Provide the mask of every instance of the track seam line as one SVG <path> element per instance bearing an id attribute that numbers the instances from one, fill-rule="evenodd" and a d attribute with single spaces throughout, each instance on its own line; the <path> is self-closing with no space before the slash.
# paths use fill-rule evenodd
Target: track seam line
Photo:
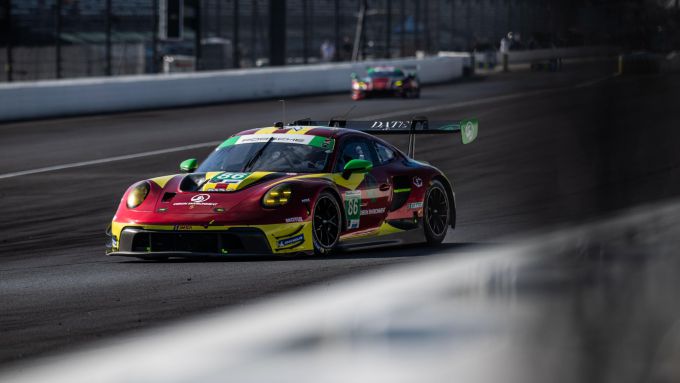
<path id="1" fill-rule="evenodd" d="M 504 101 L 558 92 L 567 90 L 580 89 L 594 85 L 615 77 L 619 75 L 617 72 L 606 76 L 571 86 L 536 90 L 479 99 L 429 107 L 404 110 L 360 117 L 361 118 L 372 120 L 419 113 L 426 113 L 459 108 L 468 106 L 483 105 L 500 101 Z M 152 156 L 214 146 L 224 142 L 220 140 L 170 148 L 132 154 L 65 164 L 0 174 L 0 180 L 5 179 L 28 175 L 88 166 Z"/>

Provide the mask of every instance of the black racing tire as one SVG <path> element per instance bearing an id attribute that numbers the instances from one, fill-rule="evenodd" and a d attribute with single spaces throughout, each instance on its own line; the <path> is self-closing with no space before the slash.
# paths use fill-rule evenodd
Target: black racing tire
<path id="1" fill-rule="evenodd" d="M 338 243 L 342 226 L 342 219 L 340 206 L 334 195 L 328 192 L 322 192 L 317 199 L 314 206 L 312 214 L 312 236 L 314 252 L 317 255 L 326 255 L 332 253 Z"/>
<path id="2" fill-rule="evenodd" d="M 446 236 L 451 220 L 450 211 L 450 201 L 446 189 L 440 181 L 434 180 L 431 184 L 426 193 L 424 201 L 423 222 L 425 236 L 428 244 L 433 245 L 440 244 Z"/>

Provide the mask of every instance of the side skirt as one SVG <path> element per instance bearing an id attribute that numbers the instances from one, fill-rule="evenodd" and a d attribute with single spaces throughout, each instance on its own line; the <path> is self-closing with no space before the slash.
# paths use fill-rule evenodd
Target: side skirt
<path id="1" fill-rule="evenodd" d="M 363 237 L 353 239 L 341 240 L 338 246 L 338 250 L 344 251 L 355 250 L 363 250 L 381 247 L 425 242 L 425 239 L 422 225 L 418 225 L 417 227 L 410 230 L 378 236 Z"/>

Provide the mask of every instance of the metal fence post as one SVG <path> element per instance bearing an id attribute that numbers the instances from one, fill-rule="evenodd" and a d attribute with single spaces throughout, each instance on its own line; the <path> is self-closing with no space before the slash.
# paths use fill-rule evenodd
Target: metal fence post
<path id="1" fill-rule="evenodd" d="M 256 48 L 257 44 L 257 37 L 258 11 L 258 0 L 252 0 L 251 11 L 250 46 L 251 59 L 253 67 L 256 66 L 257 56 Z"/>
<path id="2" fill-rule="evenodd" d="M 270 65 L 275 66 L 285 65 L 286 61 L 286 0 L 269 0 L 269 53 Z"/>
<path id="3" fill-rule="evenodd" d="M 240 68 L 240 61 L 239 38 L 239 0 L 234 0 L 233 21 L 233 40 L 232 45 L 233 55 L 232 53 L 233 59 L 233 68 Z"/>
<path id="4" fill-rule="evenodd" d="M 450 50 L 454 50 L 455 46 L 455 35 L 458 28 L 457 29 L 455 21 L 456 11 L 456 1 L 458 0 L 451 0 L 451 4 L 450 23 L 449 22 L 450 28 L 450 33 L 449 48 Z"/>
<path id="5" fill-rule="evenodd" d="M 56 0 L 56 12 L 55 35 L 55 64 L 56 78 L 58 79 L 62 77 L 61 58 L 61 40 L 62 18 L 61 14 L 62 4 L 62 0 Z"/>
<path id="6" fill-rule="evenodd" d="M 507 0 L 508 8 L 507 22 L 507 26 L 506 30 L 509 32 L 510 31 L 512 31 L 512 1 L 514 0 Z"/>
<path id="7" fill-rule="evenodd" d="M 406 17 L 405 6 L 405 0 L 401 0 L 400 3 L 400 57 L 404 57 L 405 55 L 405 26 L 406 22 L 405 17 Z"/>
<path id="8" fill-rule="evenodd" d="M 466 15 L 466 21 L 467 41 L 468 49 L 473 52 L 473 48 L 474 44 L 473 42 L 474 36 L 474 32 L 472 29 L 472 0 L 467 0 Z"/>
<path id="9" fill-rule="evenodd" d="M 428 53 L 431 51 L 431 45 L 430 38 L 431 40 L 430 27 L 430 15 L 429 6 L 430 0 L 425 0 L 424 5 L 424 20 L 423 22 L 425 38 L 425 52 Z"/>
<path id="10" fill-rule="evenodd" d="M 159 0 L 152 0 L 152 8 L 153 6 L 152 15 L 153 19 L 152 26 L 153 24 L 152 37 L 152 42 L 151 46 L 152 52 L 152 64 L 151 69 L 152 73 L 158 73 L 158 62 L 159 64 L 158 55 L 158 49 L 159 10 Z"/>
<path id="11" fill-rule="evenodd" d="M 303 17 L 302 26 L 302 30 L 303 36 L 302 40 L 303 46 L 303 63 L 306 64 L 308 63 L 308 48 L 309 50 L 308 43 L 308 5 L 307 0 L 302 0 L 302 8 L 303 6 L 302 13 Z"/>
<path id="12" fill-rule="evenodd" d="M 202 40 L 201 31 L 202 27 L 201 12 L 201 0 L 195 0 L 195 7 L 194 24 L 195 40 L 194 38 L 195 50 L 195 70 L 198 71 L 201 69 L 201 44 Z"/>
<path id="13" fill-rule="evenodd" d="M 387 4 L 386 11 L 386 52 L 385 57 L 389 59 L 391 56 L 391 2 L 390 0 L 386 0 Z"/>
<path id="14" fill-rule="evenodd" d="M 420 0 L 417 0 L 414 2 L 415 4 L 414 21 L 414 51 L 418 51 L 420 47 L 420 29 L 419 27 L 421 15 L 420 14 L 420 4 L 421 4 Z"/>
<path id="15" fill-rule="evenodd" d="M 106 0 L 106 76 L 112 76 L 112 46 L 111 42 L 112 22 L 112 0 Z"/>
<path id="16" fill-rule="evenodd" d="M 6 37 L 7 41 L 6 46 L 6 65 L 5 70 L 8 82 L 13 82 L 13 53 L 12 28 L 12 24 L 11 15 L 12 17 L 11 7 L 12 5 L 11 0 L 6 0 L 5 5 Z"/>
<path id="17" fill-rule="evenodd" d="M 335 53 L 334 61 L 341 61 L 340 50 L 341 52 L 341 47 L 342 43 L 340 35 L 340 24 L 341 20 L 340 13 L 340 0 L 334 0 L 334 11 L 335 15 L 334 20 L 334 31 L 335 49 Z"/>

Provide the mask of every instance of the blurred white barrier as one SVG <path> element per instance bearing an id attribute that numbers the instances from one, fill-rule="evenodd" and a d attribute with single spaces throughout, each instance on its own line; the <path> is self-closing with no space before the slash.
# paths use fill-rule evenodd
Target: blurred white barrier
<path id="1" fill-rule="evenodd" d="M 463 60 L 457 57 L 431 57 L 420 59 L 401 59 L 354 63 L 347 63 L 222 71 L 164 75 L 125 76 L 110 78 L 96 78 L 0 84 L 0 121 L 148 109 L 280 97 L 350 91 L 350 76 L 352 72 L 362 73 L 367 65 L 418 66 L 421 81 L 426 84 L 449 81 L 462 76 Z"/>
<path id="2" fill-rule="evenodd" d="M 77 353 L 29 363 L 0 374 L 0 381 L 8 383 L 245 382 L 361 382 L 384 383 L 419 382 L 583 382 L 594 376 L 596 382 L 636 383 L 641 375 L 653 382 L 678 382 L 680 371 L 674 368 L 680 355 L 680 330 L 667 332 L 662 343 L 650 348 L 642 341 L 663 327 L 653 326 L 677 320 L 668 308 L 677 306 L 677 243 L 679 231 L 680 200 L 662 204 L 642 206 L 616 218 L 549 234 L 502 247 L 471 250 L 441 251 L 445 256 L 373 273 L 331 286 L 319 285 L 300 292 L 164 328 L 142 332 Z"/>
<path id="3" fill-rule="evenodd" d="M 514 51 L 510 51 L 509 56 L 509 64 L 528 63 L 533 61 L 551 59 L 549 58 L 559 57 L 563 59 L 585 57 L 593 57 L 612 56 L 619 52 L 619 48 L 608 46 L 589 46 L 585 47 L 578 47 L 528 50 Z M 503 61 L 500 53 L 496 51 L 488 52 L 475 52 L 475 63 L 477 67 L 492 68 Z M 458 57 L 462 54 L 470 56 L 466 53 L 456 52 L 440 52 L 438 57 Z"/>

